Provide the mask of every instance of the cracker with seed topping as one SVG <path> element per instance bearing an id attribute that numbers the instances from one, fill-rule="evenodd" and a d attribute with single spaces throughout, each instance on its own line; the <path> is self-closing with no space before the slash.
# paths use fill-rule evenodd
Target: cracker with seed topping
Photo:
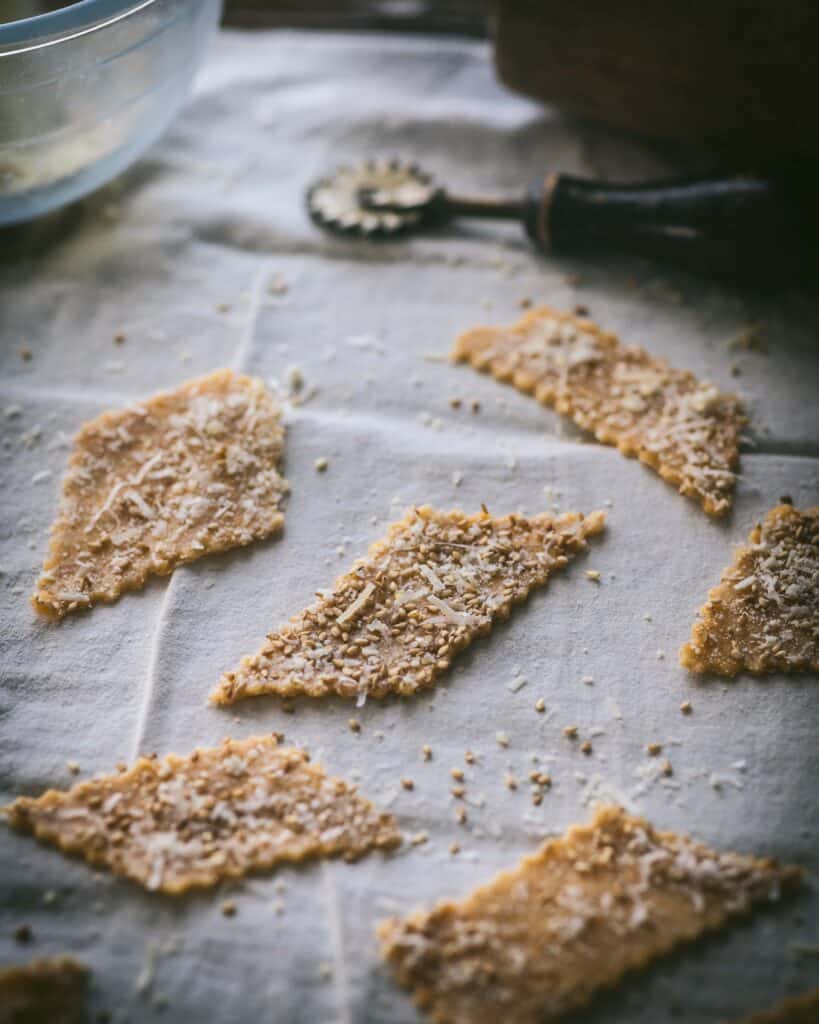
<path id="1" fill-rule="evenodd" d="M 0 1024 L 82 1024 L 85 1016 L 89 972 L 86 966 L 67 956 L 45 959 L 37 959 L 26 965 L 14 966 L 0 970 Z"/>
<path id="2" fill-rule="evenodd" d="M 294 617 L 287 626 L 269 635 L 262 649 L 225 675 L 210 699 L 224 705 L 244 697 L 262 694 L 356 697 L 360 700 L 395 693 L 407 696 L 429 686 L 448 668 L 453 657 L 479 635 L 488 632 L 494 620 L 508 615 L 513 604 L 522 600 L 587 544 L 584 539 L 603 530 L 605 514 L 522 517 L 515 514 L 496 518 L 485 512 L 470 516 L 459 511 L 441 512 L 424 505 L 390 527 L 387 535 L 335 583 L 334 590 Z"/>
<path id="3" fill-rule="evenodd" d="M 352 861 L 375 849 L 389 849 L 401 843 L 395 819 L 379 812 L 342 779 L 329 777 L 300 749 L 279 747 L 274 735 L 238 741 L 226 740 L 217 748 L 195 750 L 189 757 L 142 758 L 128 771 L 87 780 L 66 792 L 50 790 L 37 799 L 22 797 L 4 809 L 12 826 L 133 880 L 149 889 L 175 894 L 273 867 L 278 864 L 336 855 Z"/>
<path id="4" fill-rule="evenodd" d="M 437 1024 L 542 1024 L 586 1004 L 597 991 L 615 985 L 627 971 L 643 967 L 684 941 L 693 940 L 756 905 L 776 899 L 783 888 L 795 887 L 801 879 L 800 869 L 733 853 L 721 854 L 686 837 L 655 831 L 649 823 L 612 806 L 599 809 L 590 825 L 574 827 L 458 903 L 441 902 L 430 911 L 384 922 L 379 929 L 383 954 L 397 979 Z"/>
<path id="5" fill-rule="evenodd" d="M 599 442 L 617 447 L 626 456 L 636 456 L 685 494 L 699 501 L 708 515 L 723 515 L 731 506 L 741 430 L 746 421 L 737 398 L 686 372 L 676 370 L 636 346 L 624 346 L 614 334 L 605 332 L 587 319 L 579 319 L 544 306 L 529 312 L 508 328 L 479 327 L 462 334 L 457 340 L 451 357 L 486 372 L 549 405 L 592 434 Z"/>
<path id="6" fill-rule="evenodd" d="M 806 670 L 819 671 L 819 505 L 801 512 L 786 503 L 772 509 L 761 524 L 757 524 L 751 532 L 748 545 L 738 550 L 733 564 L 723 572 L 721 582 L 709 592 L 708 600 L 700 612 L 700 620 L 694 624 L 690 641 L 680 650 L 680 664 L 694 672 L 731 676 L 743 671 L 757 674 Z"/>
<path id="7" fill-rule="evenodd" d="M 776 1006 L 767 1010 L 761 1011 L 743 1019 L 739 1024 L 816 1024 L 819 1019 L 819 987 L 804 994 L 786 999 Z"/>
<path id="8" fill-rule="evenodd" d="M 177 566 L 211 552 L 222 551 L 266 537 L 283 526 L 280 503 L 288 485 L 276 469 L 282 453 L 284 436 L 279 407 L 259 380 L 221 370 L 123 410 L 105 413 L 83 426 L 76 437 L 62 491 L 58 518 L 52 528 L 49 552 L 32 603 L 37 611 L 55 619 L 100 601 L 112 601 L 125 591 L 141 587 L 149 575 L 170 573 Z"/>

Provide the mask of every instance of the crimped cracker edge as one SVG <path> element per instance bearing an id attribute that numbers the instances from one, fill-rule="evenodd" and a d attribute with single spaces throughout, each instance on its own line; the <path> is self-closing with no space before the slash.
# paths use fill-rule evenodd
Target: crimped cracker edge
<path id="1" fill-rule="evenodd" d="M 476 327 L 463 332 L 457 337 L 449 359 L 455 363 L 467 363 L 480 372 L 488 373 L 500 382 L 511 384 L 519 390 L 536 398 L 542 405 L 552 408 L 561 415 L 570 416 L 564 403 L 553 399 L 550 393 L 539 392 L 534 381 L 525 374 L 517 372 L 510 375 L 499 372 L 490 365 L 472 357 L 467 347 L 467 341 L 476 335 L 488 332 L 494 335 L 499 331 L 512 332 L 523 332 L 533 323 L 546 316 L 562 322 L 570 322 L 579 329 L 594 336 L 607 348 L 622 343 L 616 333 L 605 331 L 587 318 L 579 318 L 546 305 L 540 305 L 528 311 L 509 327 Z M 709 497 L 700 497 L 684 484 L 676 472 L 660 465 L 655 453 L 617 440 L 605 430 L 585 431 L 601 443 L 616 448 L 623 456 L 635 458 L 649 466 L 663 479 L 677 488 L 679 493 L 698 502 L 707 514 L 715 518 L 726 516 L 731 509 L 732 501 L 713 502 Z M 740 424 L 748 423 L 747 416 L 742 414 L 742 405 L 735 393 L 723 392 L 724 396 L 736 400 L 741 417 Z M 663 357 L 650 357 L 666 368 L 671 369 L 670 364 Z M 737 454 L 729 467 L 733 473 L 739 461 Z M 696 376 L 688 371 L 679 371 L 696 381 Z"/>

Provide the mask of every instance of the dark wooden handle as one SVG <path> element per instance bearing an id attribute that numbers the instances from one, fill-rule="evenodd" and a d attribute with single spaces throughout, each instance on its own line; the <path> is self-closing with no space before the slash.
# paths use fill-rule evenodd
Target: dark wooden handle
<path id="1" fill-rule="evenodd" d="M 675 180 L 632 186 L 616 186 L 556 173 L 532 185 L 525 220 L 528 233 L 542 248 L 568 254 L 605 249 L 627 250 L 689 266 L 700 272 L 749 280 L 795 273 L 804 261 L 806 234 L 798 209 L 768 180 L 751 176 L 712 180 Z"/>

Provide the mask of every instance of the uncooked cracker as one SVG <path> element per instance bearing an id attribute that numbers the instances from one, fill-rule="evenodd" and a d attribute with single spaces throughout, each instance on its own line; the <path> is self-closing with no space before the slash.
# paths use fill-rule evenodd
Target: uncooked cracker
<path id="1" fill-rule="evenodd" d="M 504 872 L 460 902 L 441 902 L 430 911 L 384 922 L 379 929 L 384 956 L 397 979 L 437 1024 L 542 1024 L 586 1004 L 597 991 L 615 985 L 627 971 L 644 967 L 682 942 L 695 939 L 755 905 L 777 899 L 781 890 L 799 884 L 800 869 L 733 853 L 719 853 L 684 836 L 656 832 L 646 821 L 628 815 L 618 807 L 603 807 L 588 826 L 574 826 L 562 838 L 550 840 L 511 871 Z"/>
<path id="2" fill-rule="evenodd" d="M 49 551 L 32 603 L 38 612 L 57 618 L 100 601 L 114 601 L 123 591 L 140 588 L 150 574 L 166 574 L 182 563 L 266 537 L 280 528 L 284 520 L 278 505 L 288 486 L 277 470 L 284 439 L 279 407 L 259 380 L 221 370 L 123 410 L 104 413 L 83 426 L 76 437 L 62 491 L 58 518 L 52 527 Z"/>
<path id="3" fill-rule="evenodd" d="M 748 545 L 739 549 L 732 565 L 722 573 L 721 582 L 709 592 L 708 600 L 700 612 L 700 620 L 694 624 L 690 641 L 680 650 L 680 664 L 696 673 L 710 672 L 730 676 L 746 671 L 756 674 L 805 670 L 819 671 L 819 505 L 802 512 L 785 503 L 772 509 L 761 524 L 757 524 L 751 532 Z"/>
<path id="4" fill-rule="evenodd" d="M 407 696 L 431 684 L 449 666 L 452 658 L 478 635 L 488 632 L 494 619 L 507 616 L 511 608 L 585 546 L 585 538 L 603 530 L 604 514 L 598 511 L 586 517 L 572 513 L 557 518 L 541 515 L 528 519 L 515 515 L 494 517 L 486 512 L 470 516 L 459 511 L 441 512 L 424 505 L 390 527 L 387 535 L 335 583 L 334 590 L 294 617 L 285 628 L 270 634 L 260 652 L 243 660 L 235 671 L 227 673 L 210 699 L 221 705 L 258 694 L 323 696 L 332 693 L 361 700 L 396 693 Z"/>
<path id="5" fill-rule="evenodd" d="M 819 1020 L 819 988 L 803 994 L 786 999 L 775 1007 L 751 1015 L 736 1024 L 817 1024 Z"/>
<path id="6" fill-rule="evenodd" d="M 329 777 L 300 749 L 279 747 L 274 736 L 225 741 L 217 748 L 195 750 L 189 757 L 141 758 L 129 771 L 88 780 L 65 792 L 50 790 L 37 799 L 22 797 L 5 809 L 12 826 L 133 880 L 150 890 L 177 893 L 269 868 L 282 862 L 298 862 L 309 858 L 340 856 L 352 861 L 375 849 L 389 849 L 401 842 L 395 819 L 378 811 L 342 779 Z"/>
<path id="7" fill-rule="evenodd" d="M 709 515 L 723 515 L 731 506 L 741 430 L 746 421 L 738 400 L 687 372 L 676 370 L 636 346 L 626 346 L 588 320 L 579 319 L 544 306 L 530 311 L 512 326 L 504 328 L 478 327 L 459 336 L 451 356 L 516 387 L 570 418 L 599 441 L 616 447 L 626 456 L 636 456 L 685 494 L 698 500 Z"/>
<path id="8" fill-rule="evenodd" d="M 85 1017 L 89 972 L 87 967 L 67 955 L 53 958 L 35 960 L 26 965 L 14 966 L 0 970 L 0 1024 L 82 1024 Z"/>

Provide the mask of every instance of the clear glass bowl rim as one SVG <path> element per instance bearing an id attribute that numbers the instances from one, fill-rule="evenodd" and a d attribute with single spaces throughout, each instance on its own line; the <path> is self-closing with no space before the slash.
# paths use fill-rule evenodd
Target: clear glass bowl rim
<path id="1" fill-rule="evenodd" d="M 9 53 L 8 47 L 16 47 L 12 53 L 60 43 L 92 31 L 96 31 L 153 5 L 157 0 L 77 0 L 67 7 L 0 25 L 0 58 Z"/>

